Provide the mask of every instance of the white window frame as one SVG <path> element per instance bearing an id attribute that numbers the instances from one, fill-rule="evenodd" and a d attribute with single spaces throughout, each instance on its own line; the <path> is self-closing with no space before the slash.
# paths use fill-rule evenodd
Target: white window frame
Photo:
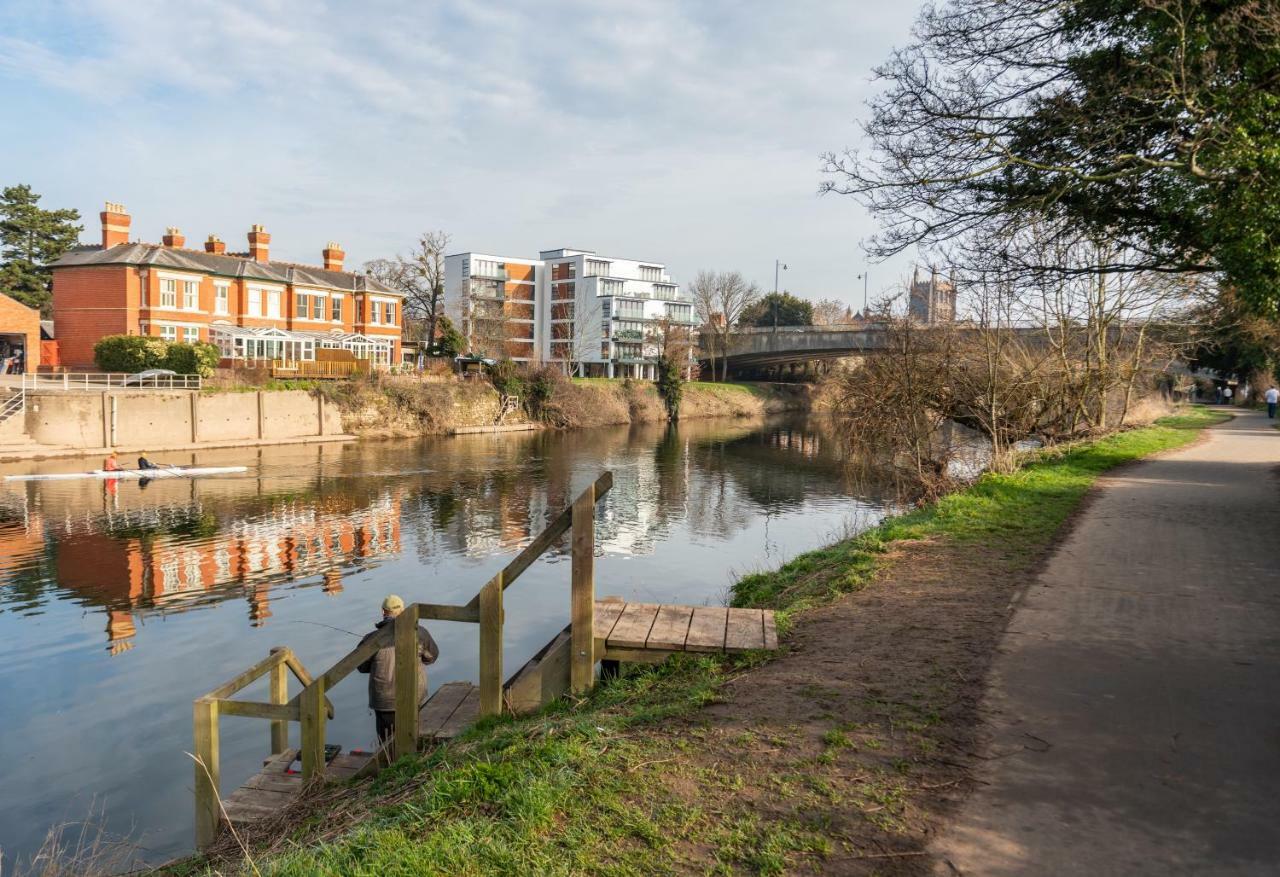
<path id="1" fill-rule="evenodd" d="M 195 311 L 199 310 L 199 281 L 193 280 L 181 280 L 183 287 L 183 310 Z"/>
<path id="2" fill-rule="evenodd" d="M 246 315 L 257 317 L 262 316 L 263 312 L 263 294 L 264 290 L 260 287 L 249 286 L 248 290 Z"/>
<path id="3" fill-rule="evenodd" d="M 344 296 L 340 294 L 335 293 L 330 296 L 329 311 L 330 322 L 342 323 L 342 315 L 343 309 L 342 305 Z M 337 306 L 337 315 L 334 314 L 334 307 Z"/>
<path id="4" fill-rule="evenodd" d="M 281 319 L 281 290 L 277 289 L 266 289 L 267 294 L 265 304 L 266 310 L 265 317 L 273 319 Z"/>
<path id="5" fill-rule="evenodd" d="M 195 327 L 183 327 L 183 342 L 189 344 L 194 344 L 199 342 L 199 329 Z"/>
<path id="6" fill-rule="evenodd" d="M 177 342 L 177 327 L 172 325 L 159 325 L 160 335 L 161 339 L 170 342 Z"/>
<path id="7" fill-rule="evenodd" d="M 177 279 L 168 277 L 160 277 L 160 307 L 167 309 L 177 309 Z"/>
<path id="8" fill-rule="evenodd" d="M 225 315 L 229 314 L 229 284 L 225 283 L 215 283 L 214 313 L 220 315 Z"/>

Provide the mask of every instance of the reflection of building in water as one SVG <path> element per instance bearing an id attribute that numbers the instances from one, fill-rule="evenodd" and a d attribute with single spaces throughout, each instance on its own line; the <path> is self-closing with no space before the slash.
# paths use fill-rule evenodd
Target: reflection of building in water
<path id="1" fill-rule="evenodd" d="M 210 526 L 211 535 L 184 532 L 156 533 L 124 530 L 69 533 L 57 546 L 56 571 L 59 584 L 110 606 L 107 632 L 113 653 L 123 650 L 123 644 L 135 634 L 132 612 L 154 608 L 187 608 L 199 598 L 241 587 L 249 605 L 249 618 L 254 627 L 263 625 L 271 615 L 269 589 L 275 583 L 322 574 L 322 590 L 328 595 L 342 592 L 341 566 L 400 552 L 400 498 L 388 493 L 357 510 L 327 509 L 323 501 L 310 505 L 301 500 L 281 505 L 261 515 L 222 527 Z"/>

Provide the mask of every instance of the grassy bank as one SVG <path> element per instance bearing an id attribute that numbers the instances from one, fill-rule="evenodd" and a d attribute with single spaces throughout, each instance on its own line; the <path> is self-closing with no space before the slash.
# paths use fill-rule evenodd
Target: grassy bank
<path id="1" fill-rule="evenodd" d="M 1150 427 L 1039 455 L 1014 474 L 985 476 L 967 489 L 827 548 L 800 556 L 776 571 L 744 577 L 735 588 L 734 604 L 777 607 L 792 631 L 791 652 L 776 658 L 681 658 L 601 685 L 583 702 L 557 704 L 533 718 L 489 720 L 450 745 L 399 764 L 358 788 L 327 789 L 297 812 L 248 839 L 252 861 L 228 839 L 217 862 L 188 861 L 168 870 L 173 874 L 256 873 L 277 875 L 490 874 L 658 874 L 690 872 L 778 874 L 801 863 L 840 859 L 842 874 L 857 859 L 869 874 L 909 870 L 936 814 L 938 789 L 962 787 L 963 773 L 939 775 L 966 757 L 975 686 L 985 665 L 980 655 L 962 667 L 959 657 L 992 648 L 1004 617 L 984 609 L 1008 603 L 1002 588 L 1037 562 L 1099 474 L 1127 462 L 1188 443 L 1220 414 L 1199 409 Z M 849 628 L 851 619 L 866 618 L 866 644 L 822 653 L 838 669 L 822 668 L 798 644 L 838 614 L 834 627 Z M 941 584 L 968 578 L 979 583 L 984 612 L 971 612 L 974 635 L 963 639 L 956 593 L 947 593 L 942 618 L 909 617 L 913 610 L 944 598 Z M 956 640 L 955 650 L 917 659 L 911 640 Z M 766 698 L 774 686 L 803 701 L 804 710 L 781 710 Z M 869 635 L 887 619 L 895 625 L 877 651 Z"/>

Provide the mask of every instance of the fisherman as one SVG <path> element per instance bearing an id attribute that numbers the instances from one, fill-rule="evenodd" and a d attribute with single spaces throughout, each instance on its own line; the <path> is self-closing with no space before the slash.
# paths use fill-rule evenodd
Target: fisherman
<path id="1" fill-rule="evenodd" d="M 116 452 L 112 451 L 103 463 L 103 471 L 113 472 L 120 471 L 120 467 Z"/>
<path id="2" fill-rule="evenodd" d="M 395 714 L 395 646 L 389 643 L 357 667 L 360 673 L 370 674 L 368 689 L 368 704 L 375 714 L 376 731 L 380 743 L 389 746 L 394 738 Z M 424 626 L 419 625 L 417 629 L 418 651 L 420 662 L 417 666 L 417 704 L 420 709 L 427 699 L 427 674 L 424 666 L 435 662 L 439 653 L 438 646 Z M 402 598 L 393 594 L 386 597 L 382 604 L 382 620 L 375 625 L 375 631 L 368 634 L 361 640 L 361 646 L 398 616 L 405 606 Z"/>
<path id="3" fill-rule="evenodd" d="M 148 460 L 145 450 L 139 452 L 138 465 L 138 469 L 143 470 L 152 470 L 160 468 Z"/>

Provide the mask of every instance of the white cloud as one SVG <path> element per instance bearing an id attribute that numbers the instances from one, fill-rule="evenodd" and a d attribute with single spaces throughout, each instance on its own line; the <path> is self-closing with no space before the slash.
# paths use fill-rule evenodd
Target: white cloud
<path id="1" fill-rule="evenodd" d="M 459 248 L 530 252 L 564 243 L 666 261 L 679 280 L 704 267 L 737 267 L 770 286 L 774 255 L 790 260 L 789 285 L 803 293 L 861 299 L 859 239 L 874 227 L 852 200 L 816 198 L 819 152 L 851 144 L 873 65 L 904 39 L 915 10 L 862 2 L 686 3 L 652 0 L 623 4 L 567 0 L 425 4 L 230 0 L 217 4 L 91 1 L 0 10 L 0 97 L 30 109 L 48 146 L 0 142 L 0 156 L 12 181 L 32 182 L 50 203 L 73 204 L 92 217 L 104 198 L 129 203 L 140 235 L 155 239 L 166 224 L 183 224 L 192 240 L 215 230 L 234 243 L 251 222 L 267 222 L 282 257 L 315 260 L 321 242 L 337 237 L 357 261 L 405 248 L 421 228 L 447 227 Z"/>

